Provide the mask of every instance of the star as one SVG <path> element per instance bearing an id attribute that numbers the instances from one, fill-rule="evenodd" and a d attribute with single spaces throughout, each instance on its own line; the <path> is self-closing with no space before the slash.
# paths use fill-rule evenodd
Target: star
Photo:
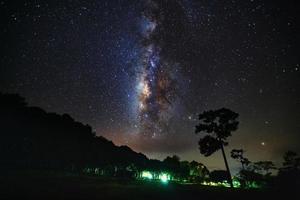
<path id="1" fill-rule="evenodd" d="M 282 160 L 282 149 L 299 148 L 299 101 L 300 96 L 298 46 L 299 38 L 297 30 L 298 18 L 298 8 L 283 1 L 215 1 L 209 2 L 193 0 L 167 1 L 152 0 L 120 1 L 103 0 L 99 1 L 72 1 L 72 6 L 66 0 L 56 5 L 47 0 L 35 2 L 24 0 L 13 4 L 8 1 L 0 1 L 0 8 L 4 21 L 1 25 L 1 37 L 2 59 L 0 59 L 0 92 L 9 93 L 17 93 L 25 97 L 29 105 L 43 108 L 48 112 L 67 113 L 75 119 L 94 128 L 97 135 L 102 135 L 119 144 L 125 144 L 154 158 L 159 158 L 166 153 L 179 154 L 190 159 L 202 160 L 196 147 L 198 138 L 193 133 L 198 114 L 209 110 L 225 107 L 233 110 L 240 114 L 237 136 L 233 135 L 233 146 L 243 144 L 246 151 L 255 152 L 252 156 L 256 160 L 261 159 L 256 146 L 269 146 L 265 156 L 272 155 L 277 161 Z M 153 144 L 147 140 L 141 140 L 138 135 L 147 135 L 151 139 L 155 132 L 157 143 Z M 255 138 L 278 138 L 278 144 L 270 146 L 264 139 L 255 140 Z M 242 139 L 252 137 L 253 142 Z"/>

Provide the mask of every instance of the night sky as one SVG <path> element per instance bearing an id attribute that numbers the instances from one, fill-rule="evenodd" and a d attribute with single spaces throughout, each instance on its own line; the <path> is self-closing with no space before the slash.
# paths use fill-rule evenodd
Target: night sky
<path id="1" fill-rule="evenodd" d="M 102 0 L 26 1 L 0 1 L 1 28 L 0 37 L 1 45 L 0 92 L 18 93 L 26 98 L 30 105 L 41 107 L 49 112 L 68 113 L 77 120 L 91 125 L 98 135 L 104 136 L 118 145 L 126 145 L 153 158 L 161 159 L 168 155 L 178 154 L 182 160 L 198 160 L 207 165 L 209 169 L 224 168 L 220 151 L 207 159 L 199 153 L 198 146 L 199 135 L 194 134 L 198 114 L 206 110 L 226 107 L 240 114 L 240 126 L 229 141 L 228 152 L 233 148 L 244 148 L 250 160 L 272 160 L 276 163 L 281 162 L 283 153 L 287 150 L 300 151 L 300 62 L 299 58 L 300 26 L 299 19 L 300 7 L 298 1 L 228 0 Z M 229 160 L 230 164 L 236 166 L 235 161 Z"/>

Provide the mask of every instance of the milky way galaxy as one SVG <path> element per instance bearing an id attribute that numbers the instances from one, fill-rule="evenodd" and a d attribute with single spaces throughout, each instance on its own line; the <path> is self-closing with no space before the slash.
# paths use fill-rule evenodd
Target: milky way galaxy
<path id="1" fill-rule="evenodd" d="M 140 127 L 140 133 L 144 136 L 154 138 L 166 132 L 168 128 L 168 124 L 172 107 L 172 102 L 176 100 L 176 89 L 177 91 L 176 72 L 175 65 L 171 66 L 171 64 L 161 57 L 161 47 L 155 39 L 155 37 L 158 33 L 157 29 L 160 29 L 160 22 L 161 14 L 158 6 L 153 0 L 146 3 L 146 8 L 143 14 L 141 22 L 143 39 L 142 40 L 143 46 L 142 51 L 141 70 L 138 74 L 138 83 L 137 87 L 138 93 L 138 108 Z"/>
<path id="2" fill-rule="evenodd" d="M 118 145 L 125 145 L 152 158 L 163 159 L 169 155 L 176 154 L 184 160 L 196 160 L 206 164 L 211 169 L 224 169 L 219 152 L 208 158 L 200 156 L 198 148 L 199 135 L 194 134 L 198 114 L 208 110 L 225 107 L 239 113 L 239 128 L 231 138 L 227 150 L 244 148 L 251 161 L 272 160 L 280 163 L 284 152 L 288 150 L 300 152 L 299 140 L 300 120 L 300 85 L 299 36 L 300 18 L 298 1 L 262 0 L 225 1 L 215 0 L 99 0 L 80 1 L 26 0 L 20 1 L 0 0 L 1 25 L 0 92 L 7 93 L 17 93 L 26 98 L 30 106 L 39 106 L 48 112 L 67 113 L 80 122 L 91 125 L 97 134 L 105 137 Z M 238 163 L 228 158 L 231 165 Z"/>

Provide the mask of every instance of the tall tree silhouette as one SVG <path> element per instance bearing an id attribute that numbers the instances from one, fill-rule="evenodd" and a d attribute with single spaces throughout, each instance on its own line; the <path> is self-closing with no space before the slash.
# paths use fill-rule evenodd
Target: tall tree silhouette
<path id="1" fill-rule="evenodd" d="M 205 135 L 199 141 L 199 145 L 200 153 L 205 156 L 209 156 L 221 149 L 225 164 L 228 175 L 228 180 L 232 188 L 233 186 L 230 170 L 228 164 L 225 153 L 224 148 L 229 143 L 225 141 L 230 135 L 231 137 L 231 132 L 235 131 L 238 127 L 238 123 L 237 119 L 239 115 L 231 110 L 224 108 L 220 108 L 222 109 L 206 111 L 199 115 L 199 119 L 200 123 L 196 127 L 195 133 Z"/>

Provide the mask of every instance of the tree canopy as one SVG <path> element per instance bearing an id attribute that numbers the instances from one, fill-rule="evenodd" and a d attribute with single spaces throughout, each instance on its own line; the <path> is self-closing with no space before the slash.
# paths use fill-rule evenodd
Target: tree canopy
<path id="1" fill-rule="evenodd" d="M 199 114 L 199 123 L 196 127 L 195 133 L 203 135 L 205 136 L 200 139 L 199 144 L 200 151 L 204 156 L 209 156 L 215 152 L 220 149 L 220 145 L 227 145 L 226 139 L 230 136 L 232 132 L 237 130 L 239 122 L 237 120 L 238 114 L 226 108 L 222 108 L 218 110 L 213 110 L 202 112 L 204 113 Z"/>

